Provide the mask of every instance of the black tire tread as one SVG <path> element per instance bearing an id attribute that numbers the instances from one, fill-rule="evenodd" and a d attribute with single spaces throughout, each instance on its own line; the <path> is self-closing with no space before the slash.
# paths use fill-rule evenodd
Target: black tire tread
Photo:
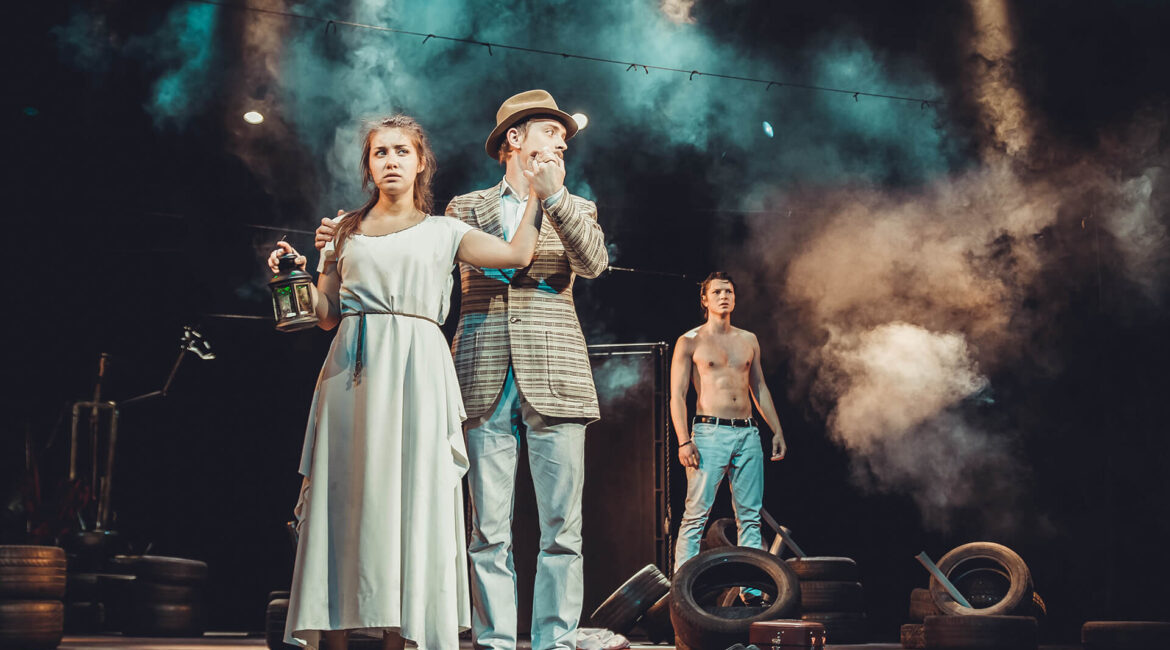
<path id="1" fill-rule="evenodd" d="M 1083 624 L 1081 631 L 1081 640 L 1085 650 L 1144 650 L 1170 647 L 1170 622 L 1138 621 L 1089 621 Z"/>
<path id="2" fill-rule="evenodd" d="M 594 625 L 608 629 L 620 634 L 627 634 L 646 610 L 670 591 L 670 584 L 665 575 L 654 565 L 648 564 L 636 573 L 611 594 L 592 614 L 590 618 Z"/>
<path id="3" fill-rule="evenodd" d="M 66 556 L 63 548 L 54 546 L 16 545 L 0 545 L 0 567 L 7 566 L 21 566 L 25 567 L 36 566 L 66 568 Z"/>
<path id="4" fill-rule="evenodd" d="M 845 557 L 817 556 L 810 556 L 802 558 L 790 558 L 786 560 L 789 566 L 802 581 L 841 581 L 856 582 L 859 578 L 858 568 L 856 563 L 853 559 Z"/>
<path id="5" fill-rule="evenodd" d="M 858 612 L 864 610 L 864 593 L 862 585 L 858 582 L 836 581 L 801 581 L 801 612 Z"/>
<path id="6" fill-rule="evenodd" d="M 662 597 L 644 613 L 639 623 L 651 642 L 657 644 L 671 640 L 675 635 L 670 618 L 670 593 Z"/>
<path id="7" fill-rule="evenodd" d="M 206 581 L 208 573 L 208 565 L 204 562 L 190 559 L 160 556 L 143 555 L 136 558 L 132 564 L 135 575 L 142 579 L 160 583 L 177 584 L 199 584 Z"/>
<path id="8" fill-rule="evenodd" d="M 738 524 L 734 518 L 725 517 L 713 520 L 710 524 L 704 539 L 708 550 L 723 547 L 735 546 L 737 541 L 737 536 Z M 736 532 L 736 538 L 732 538 L 728 533 L 729 530 Z"/>
<path id="9" fill-rule="evenodd" d="M 911 591 L 909 610 L 909 622 L 921 624 L 924 620 L 926 616 L 941 615 L 942 613 L 935 604 L 929 588 L 916 588 Z"/>
<path id="10" fill-rule="evenodd" d="M 0 600 L 61 600 L 65 596 L 67 584 L 66 571 L 64 567 L 38 566 L 9 566 L 0 566 Z"/>
<path id="11" fill-rule="evenodd" d="M 266 644 L 269 650 L 287 650 L 291 649 L 300 650 L 297 646 L 284 643 L 284 636 L 289 605 L 289 600 L 285 598 L 270 599 L 266 612 Z"/>
<path id="12" fill-rule="evenodd" d="M 202 606 L 189 604 L 143 603 L 133 603 L 129 609 L 124 632 L 131 636 L 201 636 L 204 629 L 204 614 Z"/>
<path id="13" fill-rule="evenodd" d="M 54 648 L 59 645 L 63 636 L 65 607 L 62 602 L 53 600 L 29 601 L 0 601 L 0 648 Z"/>
<path id="14" fill-rule="evenodd" d="M 943 615 L 927 617 L 924 623 L 924 633 L 927 647 L 934 650 L 1036 650 L 1038 646 L 1038 629 L 1036 619 L 1029 617 L 989 615 Z"/>

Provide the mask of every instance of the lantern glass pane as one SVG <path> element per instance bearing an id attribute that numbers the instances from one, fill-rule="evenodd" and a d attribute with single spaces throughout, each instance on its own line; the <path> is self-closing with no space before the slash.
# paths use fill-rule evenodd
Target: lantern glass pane
<path id="1" fill-rule="evenodd" d="M 296 317 L 296 312 L 293 307 L 291 289 L 290 287 L 281 287 L 277 289 L 278 311 L 283 318 L 292 317 Z"/>
<path id="2" fill-rule="evenodd" d="M 303 315 L 309 313 L 311 310 L 312 303 L 308 284 L 296 284 L 295 289 L 299 309 L 299 313 Z"/>

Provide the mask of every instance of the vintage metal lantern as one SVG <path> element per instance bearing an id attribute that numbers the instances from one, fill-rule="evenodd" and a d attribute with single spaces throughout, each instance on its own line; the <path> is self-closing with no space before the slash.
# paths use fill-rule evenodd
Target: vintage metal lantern
<path id="1" fill-rule="evenodd" d="M 291 253 L 280 256 L 278 271 L 269 283 L 273 302 L 276 329 L 285 332 L 297 331 L 315 326 L 319 322 L 313 307 L 311 289 L 312 279 L 309 273 L 298 268 L 295 262 L 297 256 Z"/>

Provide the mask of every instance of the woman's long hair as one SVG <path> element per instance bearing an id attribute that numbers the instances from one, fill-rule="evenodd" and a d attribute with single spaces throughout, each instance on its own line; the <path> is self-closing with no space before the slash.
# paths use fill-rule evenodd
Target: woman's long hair
<path id="1" fill-rule="evenodd" d="M 335 234 L 335 248 L 339 253 L 344 242 L 356 232 L 361 222 L 380 199 L 380 191 L 373 179 L 369 160 L 372 148 L 372 138 L 381 130 L 393 128 L 400 129 L 409 135 L 423 168 L 416 176 L 413 187 L 413 201 L 417 210 L 429 215 L 433 207 L 432 184 L 437 165 L 436 159 L 425 132 L 419 123 L 412 117 L 402 114 L 397 114 L 368 123 L 361 153 L 360 169 L 362 169 L 363 189 L 369 192 L 369 199 L 359 208 L 344 215 Z"/>

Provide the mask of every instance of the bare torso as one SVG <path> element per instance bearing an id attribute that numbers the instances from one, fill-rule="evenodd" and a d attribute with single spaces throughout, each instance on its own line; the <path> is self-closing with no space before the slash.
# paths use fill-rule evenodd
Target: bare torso
<path id="1" fill-rule="evenodd" d="M 746 418 L 752 416 L 752 406 L 749 377 L 754 355 L 753 337 L 749 332 L 733 327 L 724 332 L 710 332 L 706 326 L 701 326 L 683 336 L 692 337 L 692 380 L 697 392 L 696 414 L 728 418 Z"/>

